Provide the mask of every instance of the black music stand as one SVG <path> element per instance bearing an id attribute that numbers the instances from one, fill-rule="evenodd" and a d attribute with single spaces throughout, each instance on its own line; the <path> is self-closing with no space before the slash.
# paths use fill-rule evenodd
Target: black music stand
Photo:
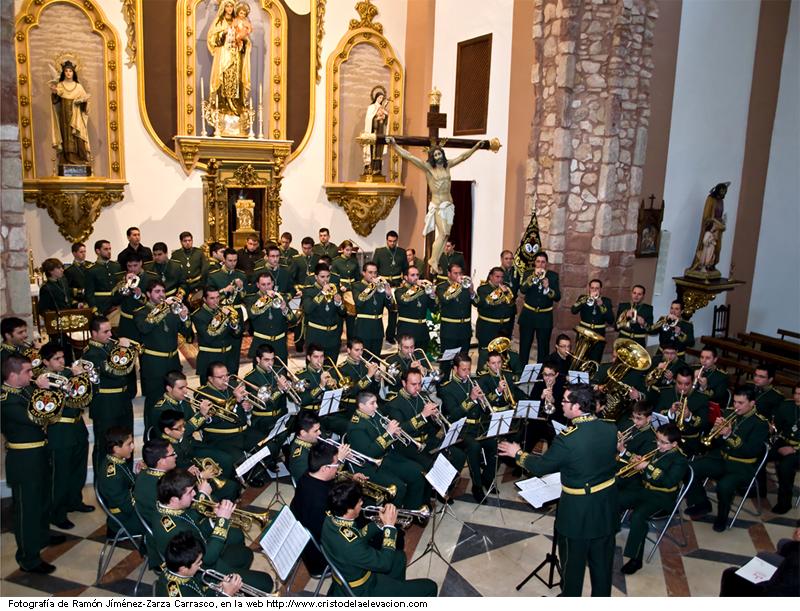
<path id="1" fill-rule="evenodd" d="M 559 499 L 555 499 L 556 514 L 554 518 L 552 546 L 550 552 L 546 554 L 545 559 L 529 574 L 525 577 L 526 578 L 515 587 L 518 592 L 529 581 L 534 577 L 538 579 L 546 586 L 550 589 L 561 585 L 562 572 L 557 553 L 557 544 L 558 538 L 556 526 Z M 547 581 L 538 573 L 546 567 L 549 567 Z M 554 581 L 556 571 L 558 573 L 559 581 Z"/>

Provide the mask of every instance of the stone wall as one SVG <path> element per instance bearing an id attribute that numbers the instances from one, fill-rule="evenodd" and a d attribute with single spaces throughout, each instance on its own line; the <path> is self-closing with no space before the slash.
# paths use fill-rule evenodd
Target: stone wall
<path id="1" fill-rule="evenodd" d="M 31 305 L 28 268 L 28 249 L 23 210 L 21 158 L 18 134 L 18 125 L 15 56 L 13 44 L 14 16 L 13 2 L 4 2 L 0 7 L 2 26 L 0 30 L 0 92 L 3 102 L 0 115 L 0 205 L 0 313 L 4 316 L 18 316 L 31 322 Z"/>
<path id="2" fill-rule="evenodd" d="M 632 276 L 639 205 L 649 117 L 649 87 L 652 70 L 651 50 L 657 9 L 655 0 L 535 0 L 533 32 L 534 58 L 532 73 L 536 102 L 530 140 L 526 190 L 527 208 L 537 210 L 543 244 L 555 269 L 560 272 L 562 300 L 556 314 L 556 331 L 572 328 L 577 320 L 568 310 L 593 277 L 604 280 L 604 292 L 615 304 L 628 297 Z"/>

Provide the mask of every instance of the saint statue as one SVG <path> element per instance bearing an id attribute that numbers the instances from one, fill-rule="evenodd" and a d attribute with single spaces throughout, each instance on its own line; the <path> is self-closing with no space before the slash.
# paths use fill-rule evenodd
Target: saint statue
<path id="1" fill-rule="evenodd" d="M 423 236 L 435 230 L 435 237 L 430 258 L 428 262 L 432 271 L 436 273 L 442 273 L 447 270 L 439 270 L 438 263 L 454 221 L 454 214 L 455 210 L 450 190 L 451 184 L 450 168 L 454 167 L 469 158 L 483 145 L 484 141 L 479 141 L 471 148 L 448 163 L 443 148 L 437 145 L 430 147 L 427 162 L 422 161 L 398 145 L 393 137 L 387 137 L 386 141 L 396 150 L 399 155 L 424 172 L 431 195 L 431 199 L 426 215 Z"/>
<path id="2" fill-rule="evenodd" d="M 687 275 L 699 276 L 706 279 L 720 277 L 720 272 L 715 268 L 719 261 L 722 234 L 725 230 L 726 216 L 724 212 L 724 200 L 730 182 L 719 183 L 710 191 L 705 203 L 701 223 L 701 229 L 693 263 L 686 271 Z"/>
<path id="3" fill-rule="evenodd" d="M 208 32 L 207 47 L 213 58 L 211 73 L 209 98 L 214 103 L 220 114 L 241 117 L 249 99 L 251 86 L 250 68 L 251 58 L 251 46 L 250 37 L 252 26 L 249 20 L 250 8 L 246 2 L 235 3 L 234 0 L 223 0 L 216 16 Z"/>
<path id="4" fill-rule="evenodd" d="M 370 95 L 371 103 L 366 110 L 364 126 L 364 133 L 372 133 L 379 137 L 385 135 L 388 118 L 388 101 L 385 88 L 379 85 L 373 88 Z M 384 144 L 376 142 L 375 144 L 364 144 L 362 148 L 363 152 L 364 175 L 382 175 L 382 159 L 384 151 Z"/>
<path id="5" fill-rule="evenodd" d="M 59 166 L 68 165 L 90 165 L 92 160 L 88 131 L 88 103 L 90 96 L 79 82 L 76 65 L 69 59 L 60 64 L 60 74 L 58 80 L 50 82 L 52 105 L 51 141 L 57 153 Z"/>

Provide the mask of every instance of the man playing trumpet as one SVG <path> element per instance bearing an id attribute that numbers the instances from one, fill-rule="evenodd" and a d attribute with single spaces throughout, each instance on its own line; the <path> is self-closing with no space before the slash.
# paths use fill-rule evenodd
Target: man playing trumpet
<path id="1" fill-rule="evenodd" d="M 357 337 L 347 339 L 347 357 L 338 367 L 342 375 L 350 381 L 350 385 L 344 393 L 340 407 L 349 419 L 355 413 L 358 393 L 368 392 L 378 395 L 380 388 L 380 363 L 376 361 L 367 361 L 364 357 L 365 346 L 361 339 Z"/>
<path id="2" fill-rule="evenodd" d="M 375 355 L 380 356 L 382 350 L 384 337 L 383 316 L 384 309 L 390 310 L 393 304 L 392 290 L 387 280 L 378 277 L 377 266 L 374 262 L 365 262 L 362 268 L 362 281 L 353 283 L 352 288 L 356 311 L 356 315 L 353 329 L 354 337 L 358 337 L 363 343 L 365 348 Z"/>
<path id="3" fill-rule="evenodd" d="M 324 393 L 328 390 L 333 390 L 339 387 L 342 380 L 337 380 L 334 369 L 327 370 L 324 368 L 325 354 L 323 347 L 315 343 L 308 343 L 306 354 L 307 367 L 296 375 L 305 387 L 301 394 L 301 411 L 319 412 Z M 331 431 L 340 435 L 345 433 L 350 418 L 344 414 L 335 413 L 325 416 L 323 429 L 327 432 Z"/>
<path id="4" fill-rule="evenodd" d="M 653 322 L 653 310 L 651 305 L 644 302 L 644 298 L 646 291 L 642 285 L 634 285 L 631 290 L 631 302 L 623 302 L 619 304 L 617 312 L 616 325 L 620 337 L 631 339 L 646 348 L 647 334 Z"/>
<path id="5" fill-rule="evenodd" d="M 295 320 L 295 314 L 289 307 L 286 299 L 282 292 L 278 292 L 273 275 L 268 271 L 263 271 L 256 276 L 256 284 L 257 292 L 246 299 L 248 316 L 252 330 L 253 338 L 248 354 L 249 358 L 255 358 L 257 347 L 268 342 L 273 348 L 275 353 L 284 362 L 288 361 L 287 332 L 288 328 Z M 274 258 L 276 252 L 271 251 Z"/>
<path id="6" fill-rule="evenodd" d="M 237 312 L 229 306 L 221 306 L 221 294 L 218 289 L 207 286 L 203 288 L 203 304 L 196 310 L 191 315 L 199 346 L 199 351 L 196 358 L 196 373 L 200 378 L 200 385 L 206 384 L 208 367 L 211 362 L 218 361 L 224 362 L 231 371 L 239 371 L 232 368 L 234 364 L 231 352 L 235 343 L 242 334 L 242 322 Z"/>
<path id="7" fill-rule="evenodd" d="M 397 393 L 402 387 L 402 383 L 400 377 L 407 371 L 412 368 L 419 370 L 424 376 L 429 373 L 419 359 L 424 353 L 417 349 L 415 339 L 412 335 L 403 334 L 398 336 L 398 351 L 386 358 L 387 363 L 399 370 L 400 374 L 396 379 L 395 384 L 389 384 L 389 391 Z"/>
<path id="8" fill-rule="evenodd" d="M 659 338 L 659 346 L 663 346 L 666 342 L 673 342 L 677 345 L 679 357 L 684 358 L 686 347 L 691 347 L 695 344 L 693 325 L 691 322 L 682 319 L 683 309 L 683 302 L 679 300 L 673 300 L 670 306 L 669 313 L 655 321 L 648 331 L 649 334 L 658 334 Z"/>
<path id="9" fill-rule="evenodd" d="M 314 270 L 315 278 L 314 284 L 303 289 L 302 308 L 304 315 L 304 325 L 305 339 L 309 344 L 313 343 L 321 347 L 325 356 L 334 359 L 338 358 L 341 342 L 340 320 L 345 314 L 344 302 L 337 286 L 331 283 L 331 274 L 328 264 L 318 262 Z"/>
<path id="10" fill-rule="evenodd" d="M 292 382 L 280 373 L 281 368 L 276 362 L 276 352 L 271 344 L 261 343 L 254 352 L 254 368 L 244 376 L 244 381 L 252 385 L 250 390 L 259 393 L 261 389 L 267 388 L 269 395 L 265 401 L 264 409 L 254 408 L 251 414 L 251 426 L 265 435 L 269 434 L 279 418 L 287 412 L 287 405 L 286 392 L 290 389 Z M 276 447 L 280 447 L 286 436 L 282 435 L 276 438 Z"/>
<path id="11" fill-rule="evenodd" d="M 558 274 L 551 270 L 547 270 L 548 256 L 546 252 L 541 251 L 534 257 L 534 269 L 527 271 L 520 284 L 520 292 L 525 295 L 524 306 L 519 318 L 520 340 L 520 358 L 523 364 L 528 364 L 531 349 L 535 336 L 537 339 L 537 362 L 543 362 L 548 355 L 553 325 L 553 311 L 554 303 L 560 301 L 561 297 Z"/>
<path id="12" fill-rule="evenodd" d="M 659 393 L 656 410 L 667 416 L 671 422 L 676 423 L 682 433 L 682 449 L 688 456 L 693 456 L 703 451 L 700 442 L 701 435 L 708 431 L 708 397 L 693 388 L 693 375 L 691 369 L 683 366 L 675 375 L 675 385 L 663 388 Z"/>
<path id="13" fill-rule="evenodd" d="M 626 418 L 617 423 L 619 428 L 617 448 L 619 461 L 627 465 L 637 463 L 644 456 L 656 448 L 656 432 L 651 423 L 652 408 L 643 402 L 637 402 L 634 406 L 630 419 Z M 634 483 L 634 477 L 618 479 L 618 483 L 621 492 Z"/>
<path id="14" fill-rule="evenodd" d="M 433 312 L 437 306 L 435 286 L 427 280 L 420 280 L 420 269 L 415 266 L 410 266 L 405 274 L 403 284 L 394 290 L 394 298 L 397 309 L 397 332 L 398 344 L 404 335 L 412 336 L 415 345 L 424 348 L 428 346 L 430 338 L 426 320 L 429 313 Z"/>

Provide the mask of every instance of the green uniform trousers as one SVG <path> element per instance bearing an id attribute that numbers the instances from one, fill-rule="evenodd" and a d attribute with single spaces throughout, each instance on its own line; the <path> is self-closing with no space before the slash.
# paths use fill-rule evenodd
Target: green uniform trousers
<path id="1" fill-rule="evenodd" d="M 578 597 L 582 595 L 585 572 L 587 561 L 589 569 L 592 591 L 591 596 L 603 596 L 607 597 L 611 595 L 612 575 L 610 568 L 613 564 L 615 545 L 615 534 L 590 539 L 568 538 L 559 534 L 558 539 L 559 554 L 562 568 L 562 596 Z"/>

